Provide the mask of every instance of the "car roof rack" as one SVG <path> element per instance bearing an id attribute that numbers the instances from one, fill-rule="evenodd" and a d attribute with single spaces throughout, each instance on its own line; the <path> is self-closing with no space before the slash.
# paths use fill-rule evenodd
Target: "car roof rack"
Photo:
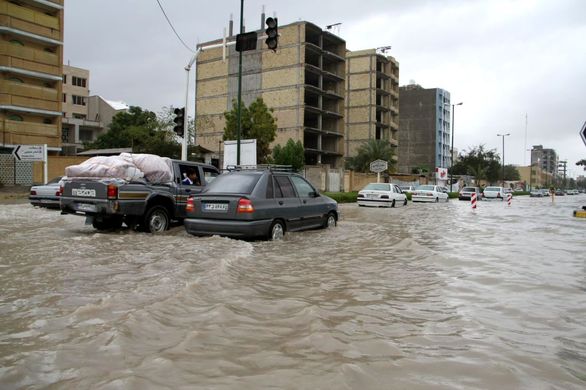
<path id="1" fill-rule="evenodd" d="M 251 170 L 252 171 L 263 171 L 268 170 L 272 172 L 294 172 L 293 167 L 290 165 L 265 164 L 264 164 L 260 164 L 256 165 L 227 165 L 226 170 L 230 172 L 237 171 Z"/>

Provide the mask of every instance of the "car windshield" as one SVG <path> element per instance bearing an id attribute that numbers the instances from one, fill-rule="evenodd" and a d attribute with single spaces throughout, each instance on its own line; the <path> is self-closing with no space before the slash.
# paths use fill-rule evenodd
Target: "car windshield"
<path id="1" fill-rule="evenodd" d="M 474 187 L 465 187 L 461 190 L 464 191 L 471 192 L 475 192 L 476 190 L 476 188 Z"/>
<path id="2" fill-rule="evenodd" d="M 434 186 L 432 185 L 422 185 L 417 188 L 417 190 L 428 191 L 434 191 Z"/>
<path id="3" fill-rule="evenodd" d="M 411 186 L 400 186 L 400 189 L 403 190 L 409 190 L 413 187 Z"/>
<path id="4" fill-rule="evenodd" d="M 210 194 L 216 193 L 229 194 L 249 194 L 252 192 L 260 177 L 260 173 L 242 173 L 238 173 L 221 175 L 216 177 L 204 192 Z"/>
<path id="5" fill-rule="evenodd" d="M 501 191 L 501 188 L 499 187 L 486 187 L 484 191 Z"/>
<path id="6" fill-rule="evenodd" d="M 389 191 L 389 184 L 381 183 L 371 183 L 366 186 L 365 186 L 363 190 L 368 190 L 385 191 Z"/>
<path id="7" fill-rule="evenodd" d="M 56 184 L 60 182 L 58 181 L 60 181 L 62 177 L 60 176 L 58 177 L 57 177 L 48 182 L 47 185 Z"/>

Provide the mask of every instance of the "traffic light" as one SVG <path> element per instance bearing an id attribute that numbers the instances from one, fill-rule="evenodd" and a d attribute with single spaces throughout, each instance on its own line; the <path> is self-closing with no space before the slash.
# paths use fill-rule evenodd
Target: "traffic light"
<path id="1" fill-rule="evenodd" d="M 183 137 L 184 133 L 185 108 L 175 108 L 174 112 L 175 116 L 173 120 L 175 124 L 173 130 L 178 136 Z"/>
<path id="2" fill-rule="evenodd" d="M 278 44 L 278 22 L 277 18 L 270 17 L 266 19 L 266 23 L 267 27 L 265 31 L 267 38 L 265 42 L 268 48 L 274 51 L 276 51 Z"/>

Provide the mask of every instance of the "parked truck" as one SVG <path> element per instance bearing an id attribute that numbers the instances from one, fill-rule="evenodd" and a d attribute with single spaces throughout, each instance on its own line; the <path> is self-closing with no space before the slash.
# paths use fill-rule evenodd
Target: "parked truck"
<path id="1" fill-rule="evenodd" d="M 119 228 L 123 223 L 132 228 L 138 227 L 140 230 L 152 233 L 159 233 L 168 229 L 172 220 L 182 220 L 185 216 L 185 207 L 188 197 L 199 192 L 220 173 L 218 169 L 210 165 L 199 163 L 175 160 L 171 160 L 173 178 L 171 182 L 154 184 L 142 179 L 132 180 L 126 180 L 114 177 L 98 178 L 87 177 L 77 178 L 70 178 L 65 181 L 61 190 L 60 204 L 61 214 L 74 214 L 86 217 L 86 224 L 92 224 L 96 230 L 109 230 Z M 199 180 L 193 184 L 184 184 L 186 173 L 194 169 Z"/>

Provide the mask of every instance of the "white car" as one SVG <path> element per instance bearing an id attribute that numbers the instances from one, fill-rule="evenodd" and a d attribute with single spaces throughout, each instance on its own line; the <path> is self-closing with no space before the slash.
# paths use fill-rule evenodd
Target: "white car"
<path id="1" fill-rule="evenodd" d="M 399 186 L 399 187 L 403 193 L 407 194 L 408 193 L 413 193 L 414 190 L 415 192 L 416 186 L 410 185 L 406 185 L 404 186 Z"/>
<path id="2" fill-rule="evenodd" d="M 488 186 L 490 187 L 486 187 L 483 191 L 483 197 L 485 200 L 500 199 L 501 201 L 505 200 L 506 196 L 506 192 L 504 188 L 503 187 L 493 186 Z"/>
<path id="3" fill-rule="evenodd" d="M 390 207 L 395 207 L 395 205 L 407 205 L 407 197 L 397 185 L 389 183 L 369 183 L 358 193 L 357 202 L 359 206 Z"/>
<path id="4" fill-rule="evenodd" d="M 447 202 L 449 199 L 448 193 L 448 189 L 445 187 L 434 185 L 420 185 L 412 194 L 412 202 L 436 202 L 443 201 Z"/>
<path id="5" fill-rule="evenodd" d="M 50 181 L 45 185 L 32 186 L 30 190 L 29 199 L 30 203 L 34 206 L 44 207 L 51 208 L 60 208 L 60 197 L 61 195 L 60 188 L 62 177 L 56 177 Z"/>

